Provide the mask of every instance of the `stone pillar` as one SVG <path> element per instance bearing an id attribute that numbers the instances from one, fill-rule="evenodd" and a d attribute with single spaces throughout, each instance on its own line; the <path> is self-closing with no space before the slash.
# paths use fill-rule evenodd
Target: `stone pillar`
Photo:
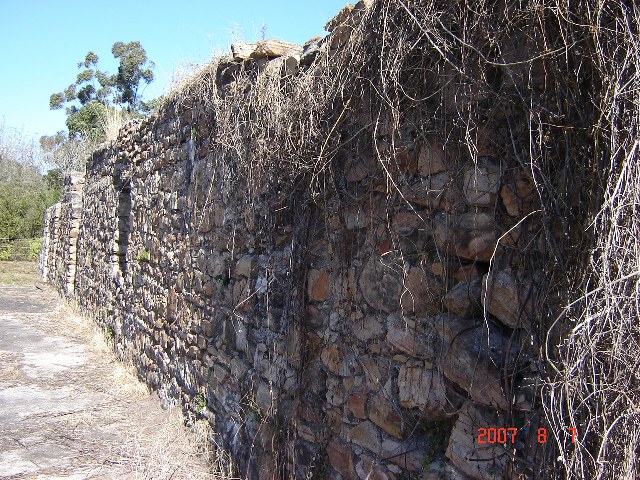
<path id="1" fill-rule="evenodd" d="M 65 291 L 67 295 L 72 296 L 75 290 L 75 282 L 77 258 L 77 244 L 82 214 L 82 209 L 83 191 L 85 180 L 84 176 L 78 172 L 71 172 L 68 181 L 68 190 L 65 195 L 69 203 L 69 217 L 68 246 L 66 254 L 66 276 Z"/>

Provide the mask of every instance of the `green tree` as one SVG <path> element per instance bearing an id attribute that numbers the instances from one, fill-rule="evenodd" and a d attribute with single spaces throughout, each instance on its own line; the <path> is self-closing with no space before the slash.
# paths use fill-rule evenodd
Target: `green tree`
<path id="1" fill-rule="evenodd" d="M 120 62 L 118 69 L 118 73 L 115 77 L 114 84 L 119 94 L 116 98 L 117 102 L 122 105 L 126 104 L 128 112 L 139 111 L 140 107 L 140 102 L 138 92 L 142 80 L 147 84 L 154 80 L 153 70 L 155 63 L 147 59 L 146 51 L 137 40 L 129 43 L 117 42 L 112 45 L 112 53 Z"/>
<path id="2" fill-rule="evenodd" d="M 90 50 L 83 60 L 77 64 L 79 71 L 74 82 L 61 91 L 50 95 L 49 105 L 51 109 L 66 108 L 68 133 L 69 139 L 81 138 L 96 142 L 104 140 L 104 118 L 109 107 L 121 108 L 134 115 L 139 115 L 144 111 L 139 92 L 141 83 L 149 84 L 153 79 L 154 62 L 148 60 L 146 52 L 138 40 L 129 43 L 115 42 L 112 47 L 112 53 L 119 61 L 118 74 L 110 74 L 98 68 L 99 56 Z"/>
<path id="3" fill-rule="evenodd" d="M 62 172 L 60 168 L 55 168 L 50 170 L 44 175 L 43 179 L 48 190 L 56 190 L 61 191 L 63 186 L 63 181 L 64 181 Z"/>

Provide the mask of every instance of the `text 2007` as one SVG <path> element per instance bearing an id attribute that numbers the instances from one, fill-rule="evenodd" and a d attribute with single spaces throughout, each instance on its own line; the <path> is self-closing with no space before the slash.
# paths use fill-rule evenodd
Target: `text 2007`
<path id="1" fill-rule="evenodd" d="M 478 433 L 477 440 L 478 444 L 497 444 L 516 443 L 517 428 L 512 427 L 510 428 L 478 428 Z M 547 442 L 547 430 L 544 428 L 539 428 L 537 432 L 537 441 L 542 444 Z M 575 439 L 577 432 L 576 428 L 568 427 L 567 430 L 571 435 L 571 442 L 575 444 Z"/>

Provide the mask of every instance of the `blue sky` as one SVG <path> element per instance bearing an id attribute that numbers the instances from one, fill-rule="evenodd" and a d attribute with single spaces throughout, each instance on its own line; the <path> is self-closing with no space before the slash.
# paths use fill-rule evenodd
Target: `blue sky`
<path id="1" fill-rule="evenodd" d="M 117 41 L 140 41 L 147 52 L 148 57 L 155 62 L 155 81 L 146 88 L 143 98 L 148 100 L 160 95 L 176 69 L 187 63 L 205 63 L 215 52 L 226 51 L 234 38 L 241 37 L 248 41 L 260 39 L 262 25 L 266 25 L 268 38 L 276 38 L 302 44 L 310 37 L 324 34 L 323 27 L 345 4 L 348 0 L 325 0 L 316 2 L 294 1 L 163 1 L 112 1 L 104 2 L 65 0 L 0 0 L 0 16 L 2 23 L 0 30 L 0 120 L 34 138 L 65 129 L 64 110 L 52 111 L 48 108 L 49 96 L 73 83 L 78 72 L 77 65 L 90 49 L 100 57 L 99 68 L 114 73 L 118 66 L 111 53 L 111 45 Z"/>

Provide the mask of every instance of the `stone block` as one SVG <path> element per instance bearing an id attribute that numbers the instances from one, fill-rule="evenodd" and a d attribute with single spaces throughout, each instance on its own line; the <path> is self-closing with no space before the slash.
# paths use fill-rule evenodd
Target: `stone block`
<path id="1" fill-rule="evenodd" d="M 384 336 L 386 328 L 383 321 L 378 317 L 370 315 L 354 322 L 353 331 L 357 339 L 364 342 L 368 342 L 375 339 L 380 338 Z"/>
<path id="2" fill-rule="evenodd" d="M 273 400 L 273 394 L 272 390 L 268 384 L 263 381 L 259 381 L 255 396 L 256 403 L 262 412 L 265 416 L 271 409 Z"/>
<path id="3" fill-rule="evenodd" d="M 381 456 L 396 465 L 410 472 L 417 472 L 422 470 L 424 466 L 424 455 L 418 446 L 409 441 L 405 442 L 400 442 L 394 439 L 387 438 L 383 440 L 381 448 L 382 448 Z"/>
<path id="4" fill-rule="evenodd" d="M 393 477 L 387 472 L 381 464 L 375 461 L 372 457 L 363 454 L 359 456 L 356 466 L 356 471 L 359 476 L 359 479 L 374 480 L 392 480 Z"/>
<path id="5" fill-rule="evenodd" d="M 514 328 L 525 328 L 530 329 L 532 314 L 532 302 L 531 298 L 532 288 L 530 281 L 521 279 L 522 275 L 516 275 L 511 269 L 507 269 L 485 275 L 482 284 L 482 292 L 481 296 L 483 304 L 491 314 L 507 326 Z"/>
<path id="6" fill-rule="evenodd" d="M 329 458 L 329 461 L 335 470 L 344 478 L 350 480 L 357 480 L 358 478 L 355 470 L 354 453 L 352 449 L 348 446 L 344 446 L 336 440 L 332 439 L 327 446 L 327 454 Z"/>
<path id="7" fill-rule="evenodd" d="M 355 365 L 355 360 L 352 354 L 349 354 L 344 346 L 333 343 L 327 346 L 322 350 L 321 359 L 327 370 L 336 375 L 344 377 L 354 373 Z"/>
<path id="8" fill-rule="evenodd" d="M 418 173 L 418 155 L 413 147 L 403 147 L 396 152 L 394 157 L 389 166 L 389 171 L 393 174 L 397 172 L 402 174 L 411 175 Z"/>
<path id="9" fill-rule="evenodd" d="M 460 282 L 451 289 L 444 297 L 443 302 L 446 309 L 451 313 L 459 317 L 466 318 L 470 318 L 482 316 L 483 311 L 481 299 L 482 289 L 482 281 L 479 277 L 470 281 L 466 281 Z"/>
<path id="10" fill-rule="evenodd" d="M 416 182 L 406 186 L 402 187 L 402 192 L 406 200 L 433 209 L 437 209 L 447 211 L 455 211 L 462 203 L 462 194 L 453 181 L 449 173 L 443 172 L 423 178 Z"/>
<path id="11" fill-rule="evenodd" d="M 274 58 L 289 55 L 300 56 L 303 51 L 302 47 L 296 44 L 273 39 L 269 39 L 253 43 L 244 42 L 232 44 L 231 49 L 234 60 L 239 61 L 244 61 L 250 59 L 258 60 L 264 58 Z"/>
<path id="12" fill-rule="evenodd" d="M 297 433 L 299 437 L 307 441 L 312 443 L 316 443 L 322 440 L 324 435 L 320 428 L 316 426 L 311 425 L 302 423 L 297 423 L 296 428 Z"/>
<path id="13" fill-rule="evenodd" d="M 440 460 L 436 460 L 426 467 L 421 480 L 472 480 L 468 476 L 461 472 L 449 462 L 444 462 Z"/>
<path id="14" fill-rule="evenodd" d="M 426 230 L 427 228 L 426 219 L 427 217 L 425 213 L 422 220 L 415 212 L 408 212 L 404 213 L 399 213 L 393 216 L 392 225 L 393 230 L 400 236 L 409 236 L 413 234 L 418 230 Z"/>
<path id="15" fill-rule="evenodd" d="M 443 213 L 436 216 L 434 220 L 434 238 L 438 247 L 444 252 L 470 260 L 489 261 L 494 251 L 498 238 L 498 233 L 494 217 L 487 213 L 470 212 L 463 214 L 449 214 Z"/>
<path id="16" fill-rule="evenodd" d="M 445 152 L 441 145 L 437 142 L 430 142 L 421 146 L 418 157 L 418 169 L 421 176 L 429 176 L 441 173 L 446 171 L 445 158 Z"/>
<path id="17" fill-rule="evenodd" d="M 501 198 L 507 212 L 511 217 L 521 218 L 539 208 L 540 208 L 540 199 L 533 180 L 529 174 L 525 172 L 519 172 L 514 175 L 512 179 L 501 188 L 500 193 Z"/>
<path id="18" fill-rule="evenodd" d="M 404 419 L 399 408 L 393 405 L 386 397 L 384 391 L 374 396 L 369 403 L 369 419 L 381 428 L 387 433 L 392 436 L 401 439 L 406 437 L 406 427 Z"/>
<path id="19" fill-rule="evenodd" d="M 255 256 L 246 255 L 237 260 L 236 266 L 235 273 L 242 276 L 249 277 L 255 275 L 256 271 L 257 262 Z"/>
<path id="20" fill-rule="evenodd" d="M 476 402 L 504 410 L 508 410 L 509 403 L 502 389 L 500 366 L 489 353 L 503 351 L 508 340 L 502 336 L 496 327 L 479 320 L 473 320 L 463 319 L 447 313 L 436 318 L 435 327 L 441 340 L 439 359 L 440 368 L 446 377 L 466 390 Z M 489 334 L 484 330 L 489 328 Z"/>
<path id="21" fill-rule="evenodd" d="M 371 390 L 377 392 L 384 386 L 388 379 L 389 375 L 389 362 L 383 358 L 373 357 L 369 355 L 365 355 L 358 358 L 361 364 L 365 375 L 366 386 Z"/>
<path id="22" fill-rule="evenodd" d="M 372 452 L 377 455 L 381 452 L 382 441 L 380 432 L 376 426 L 372 422 L 367 420 L 360 423 L 349 431 L 348 436 L 348 440 L 353 443 Z"/>
<path id="23" fill-rule="evenodd" d="M 366 302 L 373 308 L 378 311 L 391 312 L 398 309 L 400 305 L 399 300 L 401 289 L 401 285 L 399 281 L 399 274 L 397 265 L 385 261 L 383 257 L 372 255 L 367 262 L 360 276 L 359 282 L 360 290 Z"/>
<path id="24" fill-rule="evenodd" d="M 310 270 L 308 274 L 308 278 L 307 293 L 310 300 L 316 302 L 322 302 L 327 300 L 329 295 L 329 282 L 330 280 L 328 274 L 325 270 Z"/>
<path id="25" fill-rule="evenodd" d="M 443 381 L 437 369 L 427 369 L 420 365 L 408 365 L 406 364 L 401 366 L 398 376 L 397 382 L 399 395 L 400 405 L 405 408 L 412 409 L 418 409 L 429 417 L 437 416 L 443 414 L 445 408 L 448 403 L 446 397 L 446 389 Z"/>
<path id="26" fill-rule="evenodd" d="M 366 227 L 369 223 L 371 219 L 371 212 L 363 207 L 363 205 L 357 204 L 346 206 L 343 212 L 344 216 L 345 225 L 347 230 L 351 230 L 358 229 Z"/>
<path id="27" fill-rule="evenodd" d="M 470 265 L 464 265 L 456 268 L 453 275 L 456 280 L 463 282 L 468 282 L 480 277 L 483 276 L 475 263 Z"/>
<path id="28" fill-rule="evenodd" d="M 353 155 L 355 156 L 349 156 L 345 161 L 345 165 L 344 169 L 345 179 L 350 182 L 357 182 L 366 178 L 374 172 L 374 162 L 363 157 Z"/>
<path id="29" fill-rule="evenodd" d="M 402 322 L 395 321 L 391 321 L 387 331 L 386 340 L 390 347 L 392 352 L 398 352 L 405 353 L 413 357 L 426 359 L 430 359 L 433 354 L 433 347 L 432 343 L 426 335 L 422 332 L 413 327 L 406 325 L 401 325 Z"/>
<path id="30" fill-rule="evenodd" d="M 366 407 L 367 403 L 369 389 L 364 385 L 357 390 L 349 395 L 347 399 L 347 404 L 352 414 L 357 418 L 363 420 L 367 418 L 367 411 Z"/>
<path id="31" fill-rule="evenodd" d="M 422 269 L 417 267 L 411 267 L 405 276 L 403 285 L 404 289 L 400 299 L 403 315 L 435 315 L 441 311 L 441 288 L 439 283 Z"/>
<path id="32" fill-rule="evenodd" d="M 446 455 L 455 467 L 474 480 L 492 480 L 505 478 L 507 463 L 510 453 L 500 444 L 477 444 L 478 428 L 499 428 L 505 423 L 492 410 L 468 404 L 460 412 L 449 440 Z"/>
<path id="33" fill-rule="evenodd" d="M 355 8 L 355 4 L 347 4 L 326 24 L 324 28 L 327 32 L 331 32 L 338 26 L 350 20 L 353 14 Z"/>
<path id="34" fill-rule="evenodd" d="M 446 273 L 446 269 L 442 262 L 434 262 L 431 267 L 431 270 L 434 275 L 438 277 L 444 276 Z"/>
<path id="35" fill-rule="evenodd" d="M 464 173 L 464 183 L 463 192 L 466 200 L 469 205 L 481 207 L 493 207 L 495 203 L 500 183 L 501 175 L 500 167 L 494 163 L 489 161 L 482 161 L 475 165 L 468 167 Z"/>
<path id="36" fill-rule="evenodd" d="M 300 58 L 300 67 L 307 67 L 311 65 L 314 61 L 320 51 L 320 47 L 325 37 L 320 36 L 316 36 L 308 40 L 303 46 L 303 52 Z"/>

